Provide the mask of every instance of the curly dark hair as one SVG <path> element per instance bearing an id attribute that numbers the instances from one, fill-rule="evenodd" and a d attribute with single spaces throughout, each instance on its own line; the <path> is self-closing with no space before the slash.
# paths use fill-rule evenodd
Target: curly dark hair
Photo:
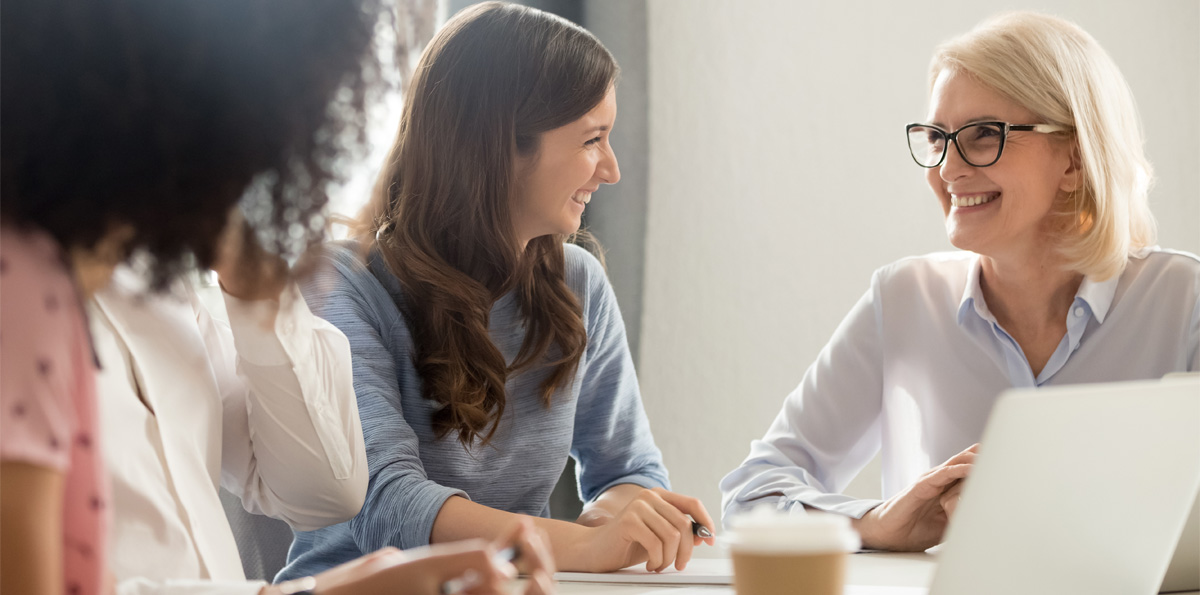
<path id="1" fill-rule="evenodd" d="M 335 157 L 345 148 L 362 143 L 365 94 L 381 80 L 373 42 L 374 30 L 384 12 L 381 0 L 6 0 L 0 30 L 0 210 L 7 225 L 40 226 L 65 247 L 92 248 L 115 225 L 132 225 L 134 235 L 127 248 L 148 254 L 155 283 L 160 286 L 191 263 L 210 266 L 230 209 L 244 196 L 246 216 L 265 249 L 293 257 L 323 234 L 322 211 Z"/>

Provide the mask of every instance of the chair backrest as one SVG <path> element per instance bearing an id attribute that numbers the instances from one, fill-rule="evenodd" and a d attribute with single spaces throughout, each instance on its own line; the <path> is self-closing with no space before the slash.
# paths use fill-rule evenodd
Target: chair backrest
<path id="1" fill-rule="evenodd" d="M 293 537 L 290 527 L 283 521 L 247 512 L 238 497 L 222 488 L 220 492 L 220 498 L 234 535 L 247 579 L 272 582 L 275 576 L 284 565 Z"/>

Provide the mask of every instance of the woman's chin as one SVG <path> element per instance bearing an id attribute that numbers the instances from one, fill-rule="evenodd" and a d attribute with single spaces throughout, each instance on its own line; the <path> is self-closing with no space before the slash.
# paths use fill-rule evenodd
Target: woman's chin
<path id="1" fill-rule="evenodd" d="M 981 253 L 984 242 L 981 242 L 977 234 L 968 233 L 967 230 L 951 226 L 948 221 L 947 228 L 947 237 L 951 245 L 955 248 L 960 250 Z"/>

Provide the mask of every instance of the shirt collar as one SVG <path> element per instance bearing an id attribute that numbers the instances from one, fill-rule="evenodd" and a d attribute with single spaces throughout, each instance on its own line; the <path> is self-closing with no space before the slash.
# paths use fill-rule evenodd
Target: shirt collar
<path id="1" fill-rule="evenodd" d="M 1103 323 L 1113 301 L 1120 276 L 1114 276 L 1104 281 L 1095 281 L 1089 277 L 1085 277 L 1076 294 L 1076 300 L 1085 302 L 1090 309 L 1093 316 L 1098 323 Z"/>
<path id="2" fill-rule="evenodd" d="M 1085 303 L 1098 323 L 1103 323 L 1114 299 L 1119 279 L 1118 275 L 1104 281 L 1096 281 L 1089 277 L 1085 277 L 1076 293 L 1075 300 Z M 981 260 L 976 255 L 969 271 L 964 290 L 957 313 L 957 323 L 963 325 L 965 314 L 972 309 L 982 318 L 992 322 L 996 322 L 987 307 L 983 297 L 980 283 L 981 275 Z"/>
<path id="3" fill-rule="evenodd" d="M 982 293 L 980 284 L 981 274 L 981 263 L 978 255 L 974 255 L 969 270 L 957 314 L 957 323 L 961 326 L 964 322 L 967 312 L 973 309 L 982 319 L 995 322 L 987 308 Z"/>

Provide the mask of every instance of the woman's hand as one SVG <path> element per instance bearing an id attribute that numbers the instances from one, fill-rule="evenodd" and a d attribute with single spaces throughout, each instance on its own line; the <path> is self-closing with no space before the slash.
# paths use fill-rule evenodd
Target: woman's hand
<path id="1" fill-rule="evenodd" d="M 963 483 L 973 467 L 979 445 L 975 444 L 921 476 L 914 484 L 870 511 L 853 524 L 861 535 L 864 548 L 902 551 L 922 551 L 941 542 L 950 517 L 957 505 Z"/>
<path id="2" fill-rule="evenodd" d="M 648 489 L 623 484 L 612 489 L 637 490 L 636 494 L 615 514 L 599 506 L 590 507 L 579 519 L 579 523 L 594 528 L 585 543 L 581 544 L 584 555 L 590 556 L 590 571 L 607 572 L 644 562 L 648 571 L 659 572 L 673 565 L 681 571 L 691 558 L 693 548 L 703 542 L 712 545 L 713 539 L 694 536 L 692 532 L 692 519 L 711 529 L 715 524 L 700 500 L 658 488 Z"/>
<path id="3" fill-rule="evenodd" d="M 553 574 L 556 569 L 546 547 L 544 535 L 528 521 L 522 521 L 506 537 L 489 544 L 480 540 L 471 540 L 404 551 L 393 548 L 385 548 L 317 575 L 315 592 L 321 595 L 440 595 L 444 584 L 452 580 L 461 581 L 463 595 L 497 595 L 509 593 L 511 584 L 519 569 L 529 576 L 523 593 L 527 595 L 548 595 L 554 592 Z M 497 557 L 497 551 L 514 546 L 519 553 L 514 565 Z"/>

